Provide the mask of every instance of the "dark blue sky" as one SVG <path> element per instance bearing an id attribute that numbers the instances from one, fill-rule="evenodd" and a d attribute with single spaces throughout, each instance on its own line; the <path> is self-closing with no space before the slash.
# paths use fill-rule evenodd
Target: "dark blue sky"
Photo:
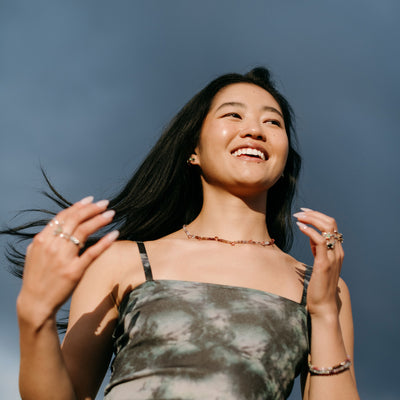
<path id="1" fill-rule="evenodd" d="M 397 377 L 398 339 L 400 335 L 398 283 L 400 279 L 398 244 L 400 189 L 399 181 L 400 119 L 400 81 L 399 26 L 400 4 L 397 0 L 311 1 L 225 0 L 193 2 L 188 0 L 46 1 L 0 0 L 0 149 L 0 223 L 7 223 L 18 209 L 49 204 L 37 192 L 44 187 L 39 169 L 41 163 L 58 188 L 73 201 L 92 193 L 98 199 L 108 196 L 120 188 L 147 152 L 169 120 L 190 97 L 214 77 L 227 72 L 244 72 L 258 64 L 270 67 L 281 89 L 290 101 L 297 115 L 297 129 L 304 167 L 296 206 L 317 209 L 335 217 L 345 237 L 345 260 L 342 274 L 351 289 L 355 324 L 355 365 L 362 400 L 393 400 L 398 398 Z M 14 306 L 19 282 L 2 269 L 0 273 L 2 325 L 0 332 L 0 398 L 17 399 L 18 337 Z M 293 254 L 306 263 L 313 262 L 307 241 L 299 235 Z M 299 400 L 297 388 L 290 399 Z"/>

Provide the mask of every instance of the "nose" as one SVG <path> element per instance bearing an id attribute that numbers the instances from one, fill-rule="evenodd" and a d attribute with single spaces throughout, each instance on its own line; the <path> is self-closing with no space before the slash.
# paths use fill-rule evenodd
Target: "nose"
<path id="1" fill-rule="evenodd" d="M 248 137 L 253 139 L 255 140 L 259 140 L 265 142 L 266 140 L 266 136 L 259 126 L 255 126 L 254 124 L 254 126 L 243 129 L 240 133 L 240 137 L 244 138 Z"/>

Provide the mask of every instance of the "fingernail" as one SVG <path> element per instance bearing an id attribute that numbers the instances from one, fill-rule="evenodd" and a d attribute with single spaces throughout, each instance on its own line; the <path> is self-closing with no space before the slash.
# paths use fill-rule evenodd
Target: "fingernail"
<path id="1" fill-rule="evenodd" d="M 307 229 L 308 226 L 307 225 L 300 222 L 296 222 L 296 223 L 299 227 L 301 229 Z"/>
<path id="2" fill-rule="evenodd" d="M 92 203 L 92 202 L 94 199 L 94 197 L 92 196 L 88 196 L 84 198 L 79 201 L 80 203 L 84 205 Z"/>
<path id="3" fill-rule="evenodd" d="M 96 205 L 101 208 L 107 207 L 109 203 L 109 201 L 107 200 L 103 200 L 96 202 Z"/>
<path id="4" fill-rule="evenodd" d="M 107 218 L 111 218 L 115 215 L 115 211 L 113 210 L 108 210 L 101 214 L 103 217 L 107 219 Z"/>
<path id="5" fill-rule="evenodd" d="M 104 237 L 108 238 L 106 239 L 111 242 L 117 239 L 120 233 L 118 230 L 115 230 L 109 233 Z"/>
<path id="6" fill-rule="evenodd" d="M 299 212 L 292 215 L 297 218 L 302 217 L 306 216 L 305 215 L 305 213 L 303 212 Z"/>
<path id="7" fill-rule="evenodd" d="M 314 211 L 312 209 L 301 207 L 300 209 L 305 212 L 310 211 Z"/>

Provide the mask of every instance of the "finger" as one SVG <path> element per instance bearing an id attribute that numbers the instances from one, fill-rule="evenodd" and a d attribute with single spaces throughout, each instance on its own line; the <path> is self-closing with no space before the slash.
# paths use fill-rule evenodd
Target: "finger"
<path id="1" fill-rule="evenodd" d="M 331 260 L 336 259 L 342 262 L 344 258 L 344 252 L 341 243 L 335 239 L 330 239 L 328 240 L 312 228 L 308 226 L 301 222 L 296 222 L 302 232 L 309 237 L 311 249 L 314 257 L 327 257 Z M 328 246 L 331 242 L 332 246 Z"/>
<path id="2" fill-rule="evenodd" d="M 95 244 L 91 246 L 86 250 L 84 252 L 80 257 L 80 268 L 86 269 L 97 257 L 101 254 L 117 239 L 119 235 L 119 231 L 115 230 L 106 235 Z"/>
<path id="3" fill-rule="evenodd" d="M 309 237 L 311 246 L 314 254 L 317 258 L 317 256 L 326 257 L 328 253 L 328 249 L 326 245 L 326 240 L 314 229 L 301 222 L 296 222 L 296 223 L 299 227 L 300 231 Z"/>
<path id="4" fill-rule="evenodd" d="M 342 246 L 343 236 L 337 232 L 338 228 L 335 219 L 317 211 L 312 210 L 307 208 L 301 208 L 302 212 L 293 215 L 301 222 L 310 224 L 314 226 L 321 231 L 323 236 L 325 240 L 325 244 L 328 250 L 334 250 L 338 254 L 339 258 L 344 259 L 344 254 Z M 324 237 L 324 233 L 335 233 L 335 237 Z"/>
<path id="5" fill-rule="evenodd" d="M 68 216 L 68 210 L 73 210 L 78 208 L 92 203 L 94 198 L 93 196 L 87 196 L 66 209 L 58 213 L 47 225 L 42 231 L 45 234 L 51 232 L 56 233 L 59 227 L 64 225 L 64 217 Z"/>
<path id="6" fill-rule="evenodd" d="M 340 274 L 344 256 L 343 250 L 339 243 L 335 243 L 335 246 L 333 250 L 328 249 L 326 243 L 325 239 L 317 232 L 312 228 L 300 222 L 296 222 L 302 232 L 309 237 L 310 242 L 313 253 L 315 259 L 314 264 L 314 272 L 320 271 L 326 273 L 333 273 L 334 279 L 338 278 Z"/>
<path id="7" fill-rule="evenodd" d="M 73 233 L 73 237 L 77 239 L 82 243 L 84 243 L 90 235 L 91 235 L 101 228 L 105 226 L 111 222 L 115 214 L 115 210 L 108 210 L 86 221 L 79 225 Z"/>
<path id="8" fill-rule="evenodd" d="M 321 231 L 332 232 L 337 229 L 337 224 L 334 218 L 328 216 L 322 213 L 313 210 L 305 209 L 306 211 L 299 212 L 294 214 L 294 218 L 295 217 L 300 221 L 306 224 L 310 224 L 312 225 Z"/>
<path id="9" fill-rule="evenodd" d="M 53 234 L 56 236 L 63 232 L 68 236 L 76 229 L 78 225 L 91 218 L 105 211 L 109 203 L 108 200 L 101 200 L 96 203 L 92 203 L 89 199 L 93 200 L 92 196 L 91 196 L 76 203 L 67 209 L 61 211 L 49 225 L 53 230 Z"/>
<path id="10" fill-rule="evenodd" d="M 79 248 L 83 247 L 83 241 L 73 236 L 72 233 L 79 224 L 85 221 L 89 218 L 92 218 L 105 210 L 109 202 L 106 199 L 93 204 L 93 196 L 88 196 L 72 205 L 72 206 L 60 212 L 56 216 L 40 234 L 44 246 L 51 248 L 53 252 L 56 252 L 59 256 L 66 257 L 69 255 L 71 250 L 77 251 Z"/>
<path id="11" fill-rule="evenodd" d="M 109 201 L 107 200 L 102 200 L 95 203 L 83 204 L 79 202 L 75 205 L 69 209 L 62 211 L 60 218 L 64 219 L 63 230 L 69 234 L 74 232 L 77 226 L 91 218 L 92 218 L 101 213 L 108 207 Z"/>

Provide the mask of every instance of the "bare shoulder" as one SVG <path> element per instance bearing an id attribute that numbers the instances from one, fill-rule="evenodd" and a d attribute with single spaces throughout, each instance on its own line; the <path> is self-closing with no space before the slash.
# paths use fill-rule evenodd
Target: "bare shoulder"
<path id="1" fill-rule="evenodd" d="M 92 264 L 88 269 L 97 269 L 112 270 L 118 269 L 118 266 L 122 266 L 126 264 L 129 260 L 137 251 L 137 246 L 136 242 L 125 240 L 121 241 L 117 241 L 111 244 L 111 246 L 102 253 Z M 111 265 L 114 268 L 110 268 Z"/>
<path id="2" fill-rule="evenodd" d="M 103 378 L 112 355 L 112 334 L 118 317 L 117 296 L 124 284 L 121 280 L 124 276 L 124 269 L 134 268 L 137 250 L 137 245 L 132 242 L 116 241 L 91 263 L 75 290 L 71 300 L 68 328 L 62 344 L 63 357 L 77 393 L 95 393 Z"/>
<path id="3" fill-rule="evenodd" d="M 119 304 L 119 300 L 130 286 L 135 285 L 135 271 L 139 278 L 140 257 L 138 252 L 136 243 L 129 241 L 116 241 L 98 257 L 91 264 L 86 271 L 77 287 L 73 293 L 71 307 L 70 322 L 73 322 L 76 312 L 78 317 L 83 312 L 87 312 L 96 307 L 102 302 L 110 303 L 114 306 Z"/>
<path id="4" fill-rule="evenodd" d="M 137 246 L 135 242 L 125 241 L 116 241 L 98 257 L 91 264 L 86 271 L 82 280 L 82 283 L 89 280 L 91 282 L 91 286 L 97 284 L 103 287 L 112 288 L 114 285 L 119 283 L 119 278 L 122 272 L 135 258 L 135 249 L 137 252 Z"/>
<path id="5" fill-rule="evenodd" d="M 309 270 L 310 267 L 306 264 L 298 260 L 291 255 L 287 253 L 286 253 L 279 249 L 280 254 L 283 261 L 291 268 L 295 270 L 296 274 L 300 276 L 302 281 L 303 279 L 304 281 L 305 274 L 307 270 Z"/>

